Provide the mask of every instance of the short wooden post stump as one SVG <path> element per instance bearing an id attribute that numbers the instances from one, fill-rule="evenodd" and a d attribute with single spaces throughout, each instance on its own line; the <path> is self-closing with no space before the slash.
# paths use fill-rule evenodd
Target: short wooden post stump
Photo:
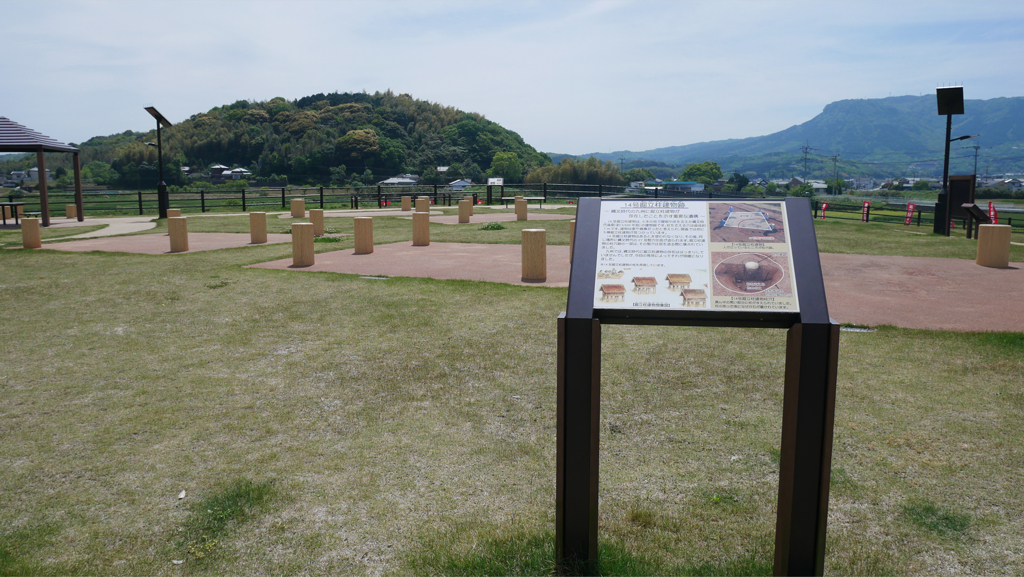
<path id="1" fill-rule="evenodd" d="M 370 217 L 354 217 L 354 235 L 355 247 L 354 254 L 368 254 L 373 253 L 374 246 L 373 243 L 373 219 Z"/>
<path id="2" fill-rule="evenodd" d="M 526 200 L 522 197 L 515 197 L 515 212 L 517 221 L 524 221 L 528 220 L 527 213 L 527 205 Z"/>
<path id="3" fill-rule="evenodd" d="M 1011 233 L 1011 226 L 1007 225 L 981 224 L 978 231 L 978 243 L 976 257 L 976 264 L 983 266 L 995 268 L 1007 268 L 1009 264 Z"/>
<path id="4" fill-rule="evenodd" d="M 572 262 L 573 255 L 574 239 L 576 222 L 575 219 L 570 221 L 570 229 L 569 233 L 570 237 L 570 241 L 569 245 L 570 249 L 570 262 Z"/>
<path id="5" fill-rule="evenodd" d="M 305 218 L 305 206 L 304 199 L 298 198 L 293 198 L 290 202 L 290 209 L 292 218 Z"/>
<path id="6" fill-rule="evenodd" d="M 266 212 L 250 212 L 250 222 L 251 244 L 261 244 L 267 242 L 267 229 Z"/>
<path id="7" fill-rule="evenodd" d="M 292 232 L 293 266 L 310 266 L 314 264 L 314 236 L 313 232 L 314 225 L 311 223 L 293 223 L 291 228 Z"/>
<path id="8" fill-rule="evenodd" d="M 412 198 L 409 196 L 401 196 L 401 211 L 412 211 Z"/>
<path id="9" fill-rule="evenodd" d="M 429 198 L 425 197 L 420 197 L 416 199 L 415 208 L 416 212 L 429 212 L 429 207 L 430 205 Z"/>
<path id="10" fill-rule="evenodd" d="M 459 223 L 469 223 L 472 212 L 472 203 L 471 199 L 463 199 L 459 201 L 458 206 Z"/>
<path id="11" fill-rule="evenodd" d="M 429 213 L 425 212 L 416 212 L 413 216 L 413 246 L 428 246 L 430 241 L 429 224 Z"/>
<path id="12" fill-rule="evenodd" d="M 524 229 L 521 236 L 522 256 L 522 282 L 546 282 L 546 231 L 542 229 Z"/>
<path id="13" fill-rule="evenodd" d="M 187 252 L 189 249 L 187 227 L 187 217 L 176 216 L 178 217 L 168 217 L 167 222 L 168 231 L 170 238 L 170 252 L 174 253 L 183 252 Z"/>
<path id="14" fill-rule="evenodd" d="M 41 248 L 41 238 L 40 219 L 36 218 L 23 218 L 21 221 L 22 232 L 23 248 Z"/>
<path id="15" fill-rule="evenodd" d="M 181 217 L 181 209 L 174 209 L 168 208 L 167 211 L 167 216 L 168 218 L 175 217 Z"/>
<path id="16" fill-rule="evenodd" d="M 320 237 L 324 235 L 324 210 L 320 209 L 309 209 L 309 217 L 310 221 L 314 226 L 314 237 Z"/>
<path id="17" fill-rule="evenodd" d="M 77 206 L 74 204 L 66 205 L 66 218 L 71 219 L 77 219 Z"/>
<path id="18" fill-rule="evenodd" d="M 11 209 L 9 206 L 4 206 L 3 208 L 2 206 L 3 214 L 3 218 L 7 219 L 8 218 L 12 218 L 12 214 Z"/>

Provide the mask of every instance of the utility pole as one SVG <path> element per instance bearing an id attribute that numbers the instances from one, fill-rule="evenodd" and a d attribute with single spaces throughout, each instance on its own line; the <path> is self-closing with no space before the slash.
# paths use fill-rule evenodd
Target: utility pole
<path id="1" fill-rule="evenodd" d="M 622 169 L 623 167 L 623 163 L 625 159 L 625 158 L 620 156 L 620 173 L 624 172 L 623 171 Z"/>
<path id="2" fill-rule="evenodd" d="M 973 173 L 977 179 L 977 166 L 978 152 L 981 147 L 980 145 L 973 145 L 966 148 L 974 148 L 974 169 Z"/>
<path id="3" fill-rule="evenodd" d="M 814 150 L 813 148 L 806 144 L 804 146 L 800 147 L 803 152 L 804 158 L 804 172 L 803 176 L 804 182 L 806 185 L 807 177 L 807 171 L 808 171 L 807 167 L 808 157 L 809 151 Z"/>
<path id="4" fill-rule="evenodd" d="M 840 187 L 839 184 L 838 177 L 837 162 L 840 155 L 837 151 L 833 156 L 827 158 L 833 159 L 834 167 L 834 173 L 833 194 L 838 196 Z"/>

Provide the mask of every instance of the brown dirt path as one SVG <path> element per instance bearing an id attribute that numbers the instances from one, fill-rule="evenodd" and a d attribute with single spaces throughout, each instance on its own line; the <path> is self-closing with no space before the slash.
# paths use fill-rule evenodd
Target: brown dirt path
<path id="1" fill-rule="evenodd" d="M 170 253 L 170 240 L 167 234 L 147 234 L 141 235 L 99 238 L 47 244 L 43 246 L 46 249 L 74 252 L 102 251 L 107 252 L 120 252 L 142 254 L 186 254 L 184 253 Z M 250 246 L 261 246 L 250 244 L 250 234 L 229 233 L 188 233 L 189 252 L 203 251 Z M 291 234 L 268 234 L 268 244 L 291 242 Z"/>

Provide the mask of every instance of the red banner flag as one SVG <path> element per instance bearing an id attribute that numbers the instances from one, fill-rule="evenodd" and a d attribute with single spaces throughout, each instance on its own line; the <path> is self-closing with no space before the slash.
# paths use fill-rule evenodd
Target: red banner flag
<path id="1" fill-rule="evenodd" d="M 991 221 L 991 224 L 998 224 L 998 214 L 992 202 L 993 201 L 989 201 L 988 206 L 988 215 Z"/>
<path id="2" fill-rule="evenodd" d="M 862 222 L 868 222 L 869 214 L 870 201 L 863 201 L 862 212 Z"/>
<path id="3" fill-rule="evenodd" d="M 828 202 L 824 202 L 821 206 L 821 214 L 820 218 L 823 219 L 825 218 L 825 212 L 827 208 L 829 203 Z"/>
<path id="4" fill-rule="evenodd" d="M 905 220 L 905 225 L 910 225 L 913 216 L 916 210 L 916 203 L 907 203 L 907 210 Z"/>

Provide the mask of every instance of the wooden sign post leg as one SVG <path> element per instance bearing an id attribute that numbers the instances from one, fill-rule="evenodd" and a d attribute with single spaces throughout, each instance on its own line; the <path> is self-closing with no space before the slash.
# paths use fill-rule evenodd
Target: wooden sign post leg
<path id="1" fill-rule="evenodd" d="M 838 355 L 839 325 L 833 322 L 829 324 L 796 324 L 788 331 L 779 488 L 774 567 L 774 575 L 822 575 L 824 566 Z"/>
<path id="2" fill-rule="evenodd" d="M 595 574 L 598 556 L 598 464 L 599 448 L 601 327 L 599 320 L 568 318 L 563 313 L 558 320 L 557 377 L 557 452 L 556 513 L 556 563 L 561 574 Z"/>

